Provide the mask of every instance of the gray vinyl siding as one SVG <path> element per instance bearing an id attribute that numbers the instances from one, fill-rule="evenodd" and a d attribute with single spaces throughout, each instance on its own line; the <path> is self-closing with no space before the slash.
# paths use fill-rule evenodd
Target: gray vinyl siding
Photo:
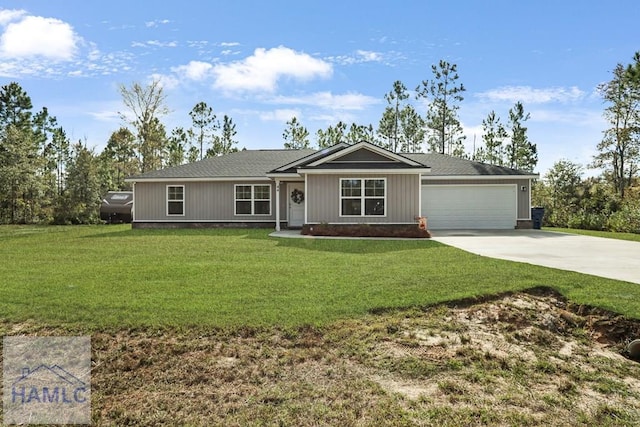
<path id="1" fill-rule="evenodd" d="M 392 224 L 415 223 L 415 217 L 419 215 L 420 208 L 419 203 L 420 183 L 417 175 L 366 174 L 346 174 L 344 175 L 308 175 L 306 196 L 307 210 L 307 223 L 385 223 Z M 375 216 L 361 217 L 340 217 L 340 178 L 386 178 L 386 215 L 379 217 Z"/>
<path id="2" fill-rule="evenodd" d="M 485 180 L 477 179 L 470 180 L 460 179 L 429 179 L 427 180 L 423 180 L 423 185 L 441 185 L 492 184 L 513 184 L 517 185 L 517 210 L 518 220 L 531 219 L 531 210 L 530 201 L 531 183 L 529 179 L 489 179 Z M 522 187 L 526 187 L 526 191 L 522 191 Z"/>
<path id="3" fill-rule="evenodd" d="M 236 222 L 275 221 L 275 184 L 263 181 L 244 181 L 242 182 L 156 182 L 150 183 L 138 181 L 135 185 L 135 221 L 164 221 L 187 222 L 202 221 Z M 234 184 L 266 184 L 271 186 L 271 215 L 234 215 Z M 167 205 L 166 195 L 167 185 L 176 186 L 184 185 L 184 216 L 166 215 Z M 281 217 L 286 219 L 286 212 L 281 212 Z"/>

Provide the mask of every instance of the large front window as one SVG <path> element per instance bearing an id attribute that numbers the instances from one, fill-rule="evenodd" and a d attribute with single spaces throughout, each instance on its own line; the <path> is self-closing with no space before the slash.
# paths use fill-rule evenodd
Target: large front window
<path id="1" fill-rule="evenodd" d="M 235 185 L 235 215 L 270 215 L 271 199 L 271 185 Z"/>
<path id="2" fill-rule="evenodd" d="M 183 216 L 184 214 L 184 186 L 167 186 L 167 215 L 170 216 L 174 215 Z"/>
<path id="3" fill-rule="evenodd" d="M 340 212 L 341 216 L 385 216 L 386 182 L 385 178 L 368 179 L 360 178 L 345 178 L 340 180 Z"/>

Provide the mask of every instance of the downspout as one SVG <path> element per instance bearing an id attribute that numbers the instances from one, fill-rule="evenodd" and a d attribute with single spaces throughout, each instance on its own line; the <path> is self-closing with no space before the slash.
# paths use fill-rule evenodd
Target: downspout
<path id="1" fill-rule="evenodd" d="M 135 214 L 136 213 L 135 208 L 135 199 L 136 201 L 135 193 L 135 189 L 136 183 L 135 180 L 132 184 L 133 199 L 132 210 L 132 223 L 135 223 L 136 219 Z"/>
<path id="2" fill-rule="evenodd" d="M 275 231 L 280 231 L 280 181 L 279 179 L 275 179 L 276 199 L 275 207 L 276 219 Z"/>
<path id="3" fill-rule="evenodd" d="M 533 186 L 533 180 L 529 177 L 528 184 L 528 200 L 529 198 L 528 205 L 528 220 L 532 220 L 531 210 L 532 206 L 532 195 L 533 189 L 532 184 Z"/>
<path id="4" fill-rule="evenodd" d="M 304 206 L 304 219 L 303 226 L 307 224 L 308 224 L 308 216 L 307 218 L 308 210 L 308 199 L 309 199 L 307 195 L 309 194 L 308 191 L 307 174 L 304 174 L 304 187 L 305 201 L 306 199 Z"/>
<path id="5" fill-rule="evenodd" d="M 418 174 L 418 217 L 422 217 L 423 216 L 422 209 L 422 174 Z"/>

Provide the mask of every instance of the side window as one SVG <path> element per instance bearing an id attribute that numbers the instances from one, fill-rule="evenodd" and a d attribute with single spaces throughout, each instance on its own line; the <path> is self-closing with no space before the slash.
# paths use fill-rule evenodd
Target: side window
<path id="1" fill-rule="evenodd" d="M 171 216 L 172 215 L 180 216 L 184 215 L 184 186 L 167 186 L 167 215 Z"/>
<path id="2" fill-rule="evenodd" d="M 271 215 L 271 185 L 239 185 L 235 185 L 234 194 L 235 215 Z"/>
<path id="3" fill-rule="evenodd" d="M 258 215 L 270 215 L 271 199 L 270 201 L 271 185 L 256 185 L 253 187 L 254 191 L 254 207 L 253 214 Z"/>
<path id="4" fill-rule="evenodd" d="M 251 185 L 235 185 L 235 215 L 251 215 L 251 197 Z"/>

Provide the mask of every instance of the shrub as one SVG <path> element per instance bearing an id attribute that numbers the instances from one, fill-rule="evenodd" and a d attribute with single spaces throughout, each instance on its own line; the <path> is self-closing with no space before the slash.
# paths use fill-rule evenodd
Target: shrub
<path id="1" fill-rule="evenodd" d="M 623 204 L 620 210 L 611 214 L 607 222 L 607 229 L 611 231 L 620 232 L 640 233 L 640 203 L 636 201 L 637 202 L 627 202 Z"/>
<path id="2" fill-rule="evenodd" d="M 584 212 L 580 212 L 570 216 L 567 227 L 577 229 L 596 230 L 600 231 L 605 229 L 607 224 L 607 216 L 599 213 Z"/>
<path id="3" fill-rule="evenodd" d="M 308 224 L 302 227 L 301 235 L 324 236 L 365 237 L 385 237 L 408 238 L 428 238 L 432 235 L 426 230 L 421 229 L 416 225 L 380 225 L 358 224 L 329 224 L 324 223 L 320 224 Z"/>

